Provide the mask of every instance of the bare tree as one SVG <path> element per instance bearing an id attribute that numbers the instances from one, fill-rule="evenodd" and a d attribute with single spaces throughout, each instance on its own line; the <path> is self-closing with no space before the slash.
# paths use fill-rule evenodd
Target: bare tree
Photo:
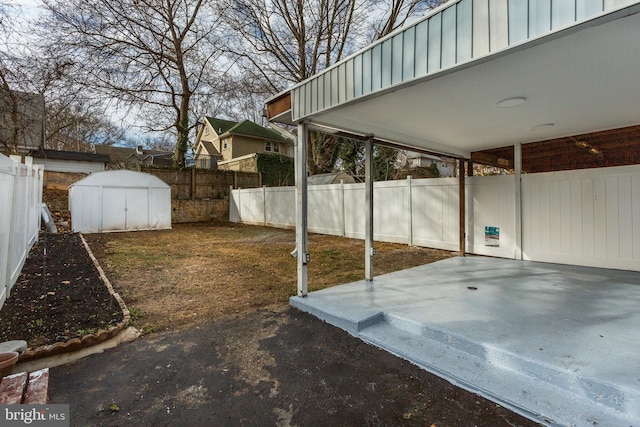
<path id="1" fill-rule="evenodd" d="M 225 22 L 230 26 L 235 35 L 235 42 L 231 47 L 235 54 L 243 60 L 244 71 L 252 78 L 257 78 L 266 82 L 273 93 L 277 93 L 289 84 L 299 82 L 340 60 L 353 49 L 364 28 L 360 15 L 365 11 L 361 2 L 356 0 L 226 0 Z"/>
<path id="2" fill-rule="evenodd" d="M 92 105 L 87 103 L 67 105 L 59 102 L 48 102 L 46 110 L 47 123 L 46 130 L 46 148 L 57 150 L 92 152 L 94 144 L 112 144 L 122 141 L 124 134 L 123 129 L 114 124 L 101 105 Z"/>
<path id="3" fill-rule="evenodd" d="M 379 39 L 389 34 L 414 19 L 423 15 L 428 11 L 437 7 L 447 2 L 449 0 L 385 0 L 381 1 L 374 1 L 370 2 L 370 7 L 372 11 L 372 15 L 378 17 L 372 22 L 373 35 L 373 39 Z"/>
<path id="4" fill-rule="evenodd" d="M 385 0 L 381 2 L 372 0 L 226 0 L 225 20 L 235 35 L 231 49 L 238 58 L 245 76 L 254 81 L 261 81 L 269 93 L 264 97 L 275 94 L 288 86 L 302 81 L 343 59 L 372 40 L 383 36 L 443 1 L 431 0 Z M 340 143 L 336 137 L 312 134 L 309 140 L 309 168 L 312 173 L 332 172 L 338 158 Z"/>
<path id="5" fill-rule="evenodd" d="M 22 154 L 43 144 L 44 128 L 44 100 L 41 94 L 33 92 L 29 77 L 30 68 L 28 61 L 24 60 L 27 50 L 20 42 L 20 38 L 25 32 L 21 21 L 14 18 L 19 11 L 19 7 L 11 3 L 0 1 L 0 151 L 6 154 Z"/>
<path id="6" fill-rule="evenodd" d="M 103 96 L 119 100 L 122 105 L 141 111 L 154 131 L 172 131 L 176 134 L 175 159 L 178 166 L 183 167 L 190 133 L 196 122 L 190 115 L 193 97 L 210 96 L 216 92 L 216 77 L 224 67 L 217 44 L 217 19 L 213 14 L 212 0 L 42 0 L 48 12 L 44 27 L 53 32 L 51 50 L 61 51 L 72 61 L 80 82 L 100 92 Z M 171 119 L 165 116 L 171 110 Z"/>

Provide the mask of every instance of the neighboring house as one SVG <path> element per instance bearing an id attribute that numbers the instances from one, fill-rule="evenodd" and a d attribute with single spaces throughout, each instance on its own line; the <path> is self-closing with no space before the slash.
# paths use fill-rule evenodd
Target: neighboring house
<path id="1" fill-rule="evenodd" d="M 30 155 L 33 159 L 33 164 L 42 165 L 44 169 L 44 187 L 50 189 L 55 189 L 66 190 L 69 185 L 79 180 L 92 173 L 104 171 L 111 160 L 108 155 L 81 152 L 50 150 L 41 148 L 31 152 Z"/>
<path id="2" fill-rule="evenodd" d="M 356 178 L 346 173 L 342 172 L 338 172 L 334 173 L 330 173 L 320 174 L 313 175 L 308 177 L 308 184 L 311 185 L 340 184 L 341 183 L 349 184 L 359 182 Z"/>
<path id="3" fill-rule="evenodd" d="M 196 148 L 194 156 L 196 167 L 202 169 L 216 169 L 218 162 L 222 157 L 222 156 L 211 141 L 201 140 L 198 144 Z"/>
<path id="4" fill-rule="evenodd" d="M 33 150 L 44 146 L 45 122 L 44 97 L 38 94 L 0 89 L 0 152 L 7 155 L 14 154 L 25 155 Z"/>
<path id="5" fill-rule="evenodd" d="M 434 163 L 437 167 L 440 177 L 452 177 L 457 176 L 456 165 L 456 161 L 455 159 L 443 156 L 437 156 L 413 152 L 408 152 L 406 157 L 407 161 L 407 166 L 410 168 L 429 168 Z"/>
<path id="6" fill-rule="evenodd" d="M 214 168 L 218 164 L 255 153 L 275 153 L 293 158 L 293 141 L 284 137 L 280 133 L 268 128 L 263 127 L 249 120 L 238 122 L 210 117 L 205 117 L 196 137 L 195 160 L 198 167 L 207 168 Z M 226 169 L 237 170 L 232 164 L 228 164 Z"/>
<path id="7" fill-rule="evenodd" d="M 150 166 L 160 166 L 164 167 L 172 165 L 172 159 L 173 153 L 159 150 L 147 150 L 140 146 L 134 148 L 130 147 L 120 147 L 104 144 L 96 144 L 94 147 L 96 154 L 101 154 L 110 155 L 111 161 L 106 169 L 115 170 L 125 169 L 128 170 L 137 170 L 139 165 Z"/>

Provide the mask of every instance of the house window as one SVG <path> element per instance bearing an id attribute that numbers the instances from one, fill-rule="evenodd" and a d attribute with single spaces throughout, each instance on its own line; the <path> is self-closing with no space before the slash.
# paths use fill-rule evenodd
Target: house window
<path id="1" fill-rule="evenodd" d="M 223 145 L 223 149 L 226 150 L 227 150 L 228 146 L 227 140 L 224 140 Z"/>
<path id="2" fill-rule="evenodd" d="M 265 151 L 272 151 L 272 147 L 271 142 L 265 142 Z"/>
<path id="3" fill-rule="evenodd" d="M 279 143 L 274 143 L 273 146 L 273 151 L 275 152 L 279 152 Z"/>
<path id="4" fill-rule="evenodd" d="M 209 135 L 209 130 L 208 126 L 205 126 L 204 130 L 204 134 L 205 136 Z"/>

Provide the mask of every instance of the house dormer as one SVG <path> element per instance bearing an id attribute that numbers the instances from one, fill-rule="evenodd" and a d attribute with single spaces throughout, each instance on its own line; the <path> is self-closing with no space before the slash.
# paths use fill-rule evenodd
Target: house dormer
<path id="1" fill-rule="evenodd" d="M 205 158 L 214 156 L 221 161 L 225 161 L 255 153 L 273 153 L 293 157 L 293 141 L 284 137 L 279 133 L 273 130 L 259 125 L 249 120 L 238 122 L 211 117 L 205 117 L 202 122 L 202 126 L 197 136 L 195 153 L 196 163 L 200 157 L 202 165 L 211 165 Z"/>

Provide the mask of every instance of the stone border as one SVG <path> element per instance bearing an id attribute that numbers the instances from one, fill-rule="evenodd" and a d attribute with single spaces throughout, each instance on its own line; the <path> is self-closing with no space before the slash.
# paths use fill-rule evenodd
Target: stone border
<path id="1" fill-rule="evenodd" d="M 79 233 L 82 242 L 95 267 L 96 267 L 103 282 L 106 286 L 109 292 L 117 301 L 123 313 L 123 320 L 116 325 L 111 327 L 107 330 L 101 330 L 94 334 L 90 334 L 86 335 L 81 338 L 73 338 L 66 341 L 38 347 L 34 349 L 28 349 L 20 355 L 18 363 L 26 362 L 51 356 L 76 351 L 102 343 L 117 336 L 122 330 L 126 329 L 130 320 L 130 312 L 126 305 L 118 293 L 114 289 L 92 252 L 82 234 L 83 233 Z"/>

